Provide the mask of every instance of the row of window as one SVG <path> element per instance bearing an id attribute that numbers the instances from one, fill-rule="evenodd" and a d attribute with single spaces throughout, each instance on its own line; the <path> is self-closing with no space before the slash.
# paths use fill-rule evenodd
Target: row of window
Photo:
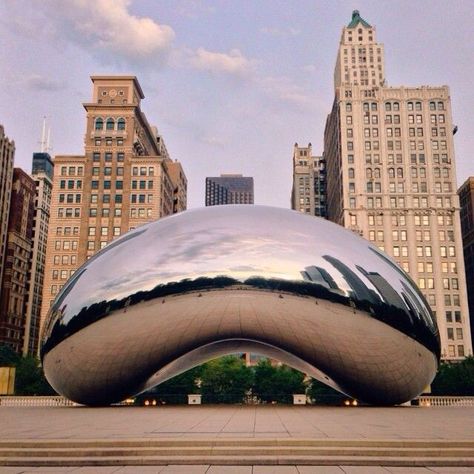
<path id="1" fill-rule="evenodd" d="M 57 216 L 58 218 L 62 218 L 67 217 L 65 218 L 70 218 L 74 217 L 75 218 L 79 218 L 80 216 L 80 208 L 58 208 L 57 212 Z"/>
<path id="2" fill-rule="evenodd" d="M 82 180 L 60 180 L 60 189 L 82 189 Z"/>
<path id="3" fill-rule="evenodd" d="M 447 336 L 448 340 L 454 340 L 454 334 L 456 334 L 456 339 L 458 340 L 462 340 L 463 338 L 463 329 L 461 328 L 449 328 L 448 326 L 447 331 Z"/>
<path id="4" fill-rule="evenodd" d="M 55 244 L 54 246 L 55 250 L 77 250 L 78 246 L 78 241 L 76 240 L 57 240 L 53 243 Z"/>
<path id="5" fill-rule="evenodd" d="M 54 264 L 56 265 L 60 264 L 65 265 L 76 265 L 77 263 L 77 256 L 73 254 L 71 255 L 54 255 L 53 260 Z"/>
<path id="6" fill-rule="evenodd" d="M 52 270 L 52 279 L 55 280 L 66 280 L 72 276 L 75 272 L 75 270 Z"/>
<path id="7" fill-rule="evenodd" d="M 111 117 L 104 119 L 100 117 L 95 119 L 95 127 L 94 125 L 95 130 L 103 130 L 104 128 L 104 123 L 105 125 L 105 129 L 108 130 L 125 130 L 125 125 L 126 123 L 124 118 L 118 118 L 116 121 L 115 119 Z"/>
<path id="8" fill-rule="evenodd" d="M 104 155 L 104 161 L 107 162 L 112 162 L 113 158 L 113 153 L 111 152 L 106 152 L 102 155 Z M 93 162 L 99 162 L 101 159 L 101 153 L 99 152 L 93 152 L 92 156 Z M 124 152 L 117 152 L 116 155 L 116 161 L 119 162 L 123 162 L 125 156 Z"/>
<path id="9" fill-rule="evenodd" d="M 385 110 L 389 112 L 394 111 L 400 111 L 400 102 L 385 102 L 384 106 Z M 422 102 L 418 101 L 414 102 L 412 101 L 407 102 L 407 107 L 408 111 L 422 111 Z M 439 111 L 445 110 L 444 102 L 440 101 L 429 101 L 429 110 L 441 110 Z M 378 104 L 375 102 L 363 102 L 363 111 L 378 111 Z M 348 113 L 352 112 L 352 103 L 347 102 L 345 108 Z"/>
<path id="10" fill-rule="evenodd" d="M 96 233 L 99 229 L 95 227 L 92 226 L 88 228 L 88 236 L 97 236 L 95 235 L 108 236 L 109 234 L 109 227 L 105 226 L 100 227 L 100 231 L 101 232 L 96 234 Z M 112 230 L 112 235 L 115 236 L 119 236 L 121 233 L 121 228 L 119 227 L 113 227 Z"/>
<path id="11" fill-rule="evenodd" d="M 442 278 L 442 289 L 447 290 L 453 289 L 454 290 L 459 290 L 459 282 L 457 278 Z M 418 286 L 421 290 L 428 289 L 435 289 L 435 282 L 433 278 L 427 278 L 423 277 L 418 279 Z"/>
<path id="12" fill-rule="evenodd" d="M 78 176 L 82 176 L 84 171 L 84 170 L 83 166 L 68 166 L 70 167 L 65 166 L 61 166 L 60 175 L 62 176 L 66 176 L 68 175 L 73 176 L 77 175 Z"/>
<path id="13" fill-rule="evenodd" d="M 115 139 L 115 141 L 117 146 L 122 146 L 124 145 L 124 141 L 123 137 L 118 137 L 114 138 L 110 137 L 105 137 L 104 139 L 97 137 L 95 139 L 94 137 L 94 142 L 95 146 L 101 146 L 105 143 L 106 146 L 113 146 L 113 143 Z"/>

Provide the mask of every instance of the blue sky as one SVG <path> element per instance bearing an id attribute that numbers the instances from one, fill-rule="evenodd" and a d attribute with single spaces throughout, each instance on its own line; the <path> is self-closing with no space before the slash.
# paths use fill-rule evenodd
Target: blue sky
<path id="1" fill-rule="evenodd" d="M 16 141 L 16 165 L 30 171 L 31 153 L 38 150 L 43 115 L 51 122 L 53 154 L 82 154 L 85 119 L 82 103 L 91 100 L 91 74 L 133 74 L 137 76 L 145 93 L 141 108 L 163 136 L 172 158 L 182 161 L 189 183 L 188 207 L 203 206 L 205 177 L 234 172 L 255 177 L 255 203 L 289 208 L 292 173 L 291 157 L 293 144 L 312 142 L 316 155 L 322 153 L 324 124 L 333 100 L 333 71 L 342 27 L 350 21 L 352 9 L 359 9 L 363 17 L 377 28 L 377 40 L 385 44 L 386 74 L 389 85 L 450 85 L 454 122 L 460 128 L 455 140 L 459 184 L 474 173 L 474 99 L 472 81 L 474 74 L 474 2 L 466 0 L 335 1 L 219 0 L 0 0 L 0 45 L 2 53 L 0 64 L 0 120 L 8 136 Z"/>

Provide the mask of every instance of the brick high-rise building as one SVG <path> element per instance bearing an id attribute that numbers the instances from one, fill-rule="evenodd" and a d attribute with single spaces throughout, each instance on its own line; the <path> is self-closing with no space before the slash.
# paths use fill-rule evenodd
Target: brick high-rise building
<path id="1" fill-rule="evenodd" d="M 171 160 L 163 140 L 155 127 L 151 127 L 140 107 L 140 103 L 144 96 L 137 78 L 133 76 L 92 76 L 93 88 L 92 101 L 84 104 L 86 115 L 85 154 L 80 156 L 56 156 L 46 262 L 41 318 L 43 322 L 53 300 L 66 281 L 80 265 L 114 238 L 138 226 L 186 208 L 186 178 L 181 167 L 179 173 L 169 172 L 169 168 L 178 167 L 178 163 Z M 179 196 L 179 203 L 175 203 L 175 196 Z"/>
<path id="2" fill-rule="evenodd" d="M 4 131 L 4 127 L 0 124 L 0 281 L 1 283 L 4 267 L 4 263 L 8 230 L 8 220 L 10 207 L 11 193 L 13 178 L 13 174 L 15 147 L 14 141 L 8 139 Z M 2 295 L 1 284 L 0 286 L 0 299 Z"/>
<path id="3" fill-rule="evenodd" d="M 34 207 L 35 193 L 35 182 L 24 171 L 18 168 L 14 168 L 10 210 L 8 222 L 8 231 L 5 261 L 5 267 L 1 284 L 2 290 L 2 295 L 0 299 L 0 343 L 8 345 L 18 353 L 22 354 L 25 325 L 25 315 L 26 311 L 28 276 L 32 245 Z"/>
<path id="4" fill-rule="evenodd" d="M 52 191 L 54 164 L 49 154 L 45 152 L 33 153 L 32 170 L 32 177 L 35 182 L 36 191 L 32 241 L 32 248 L 28 281 L 28 296 L 26 309 L 25 332 L 23 347 L 23 354 L 37 355 L 38 350 L 40 323 L 45 266 Z"/>
<path id="5" fill-rule="evenodd" d="M 313 156 L 311 143 L 306 147 L 300 147 L 295 142 L 293 154 L 293 183 L 291 201 L 291 208 L 315 216 L 326 217 L 326 181 L 325 162 L 321 156 Z"/>
<path id="6" fill-rule="evenodd" d="M 376 42 L 376 29 L 360 17 L 359 11 L 354 11 L 351 22 L 342 32 L 334 75 L 335 99 L 326 123 L 324 141 L 324 157 L 326 161 L 329 219 L 353 230 L 371 241 L 394 258 L 411 276 L 424 294 L 436 315 L 441 338 L 443 359 L 460 359 L 472 353 L 459 213 L 459 201 L 456 191 L 453 127 L 449 90 L 447 86 L 387 87 L 385 78 L 383 45 Z"/>
<path id="7" fill-rule="evenodd" d="M 254 204 L 254 186 L 253 177 L 244 177 L 240 174 L 223 174 L 219 177 L 206 177 L 205 204 L 207 206 L 233 204 Z"/>
<path id="8" fill-rule="evenodd" d="M 460 202 L 460 211 L 463 245 L 465 266 L 467 290 L 471 327 L 471 338 L 474 346 L 474 333 L 472 329 L 474 326 L 474 177 L 471 176 L 462 184 L 458 191 Z"/>

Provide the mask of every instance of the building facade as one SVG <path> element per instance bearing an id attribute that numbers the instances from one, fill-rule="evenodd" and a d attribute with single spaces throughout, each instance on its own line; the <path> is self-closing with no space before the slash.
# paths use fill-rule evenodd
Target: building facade
<path id="1" fill-rule="evenodd" d="M 22 354 L 25 328 L 25 317 L 27 302 L 27 292 L 29 268 L 32 245 L 34 207 L 35 193 L 35 182 L 24 171 L 18 168 L 14 168 L 10 210 L 8 222 L 8 230 L 4 270 L 2 281 L 2 295 L 0 299 L 0 342 L 9 346 L 18 354 Z"/>
<path id="2" fill-rule="evenodd" d="M 376 42 L 376 30 L 355 11 L 349 25 L 343 28 L 334 75 L 335 99 L 326 123 L 324 141 L 324 158 L 326 162 L 328 190 L 327 197 L 329 219 L 351 229 L 372 242 L 391 256 L 408 272 L 424 294 L 436 315 L 442 343 L 442 358 L 456 360 L 472 354 L 459 211 L 459 201 L 456 191 L 456 182 L 451 104 L 448 87 L 387 87 L 385 77 L 383 45 Z"/>
<path id="3" fill-rule="evenodd" d="M 460 202 L 460 208 L 461 224 L 463 243 L 464 256 L 466 279 L 467 290 L 469 309 L 471 328 L 471 339 L 474 346 L 474 335 L 472 329 L 474 326 L 474 177 L 469 177 L 461 186 L 458 191 Z"/>
<path id="4" fill-rule="evenodd" d="M 313 156 L 311 143 L 306 147 L 300 147 L 295 142 L 293 153 L 293 183 L 291 201 L 291 208 L 314 216 L 326 217 L 326 179 L 325 162 L 321 156 Z"/>
<path id="5" fill-rule="evenodd" d="M 4 131 L 4 127 L 0 124 L 0 283 L 2 279 L 4 268 L 4 263 L 8 231 L 8 225 L 13 174 L 15 147 L 14 141 L 8 139 Z M 1 292 L 1 284 L 0 287 L 0 299 L 2 295 Z"/>
<path id="6" fill-rule="evenodd" d="M 175 175 L 169 173 L 168 167 L 173 164 L 162 138 L 155 127 L 151 127 L 140 107 L 144 95 L 136 76 L 92 76 L 93 88 L 92 101 L 84 104 L 86 116 L 85 153 L 80 156 L 56 156 L 47 250 L 41 321 L 43 321 L 55 296 L 78 267 L 113 239 L 136 227 L 174 212 L 174 195 L 180 196 L 180 203 L 175 208 L 180 211 L 186 209 L 186 178 L 182 169 L 175 183 Z"/>
<path id="7" fill-rule="evenodd" d="M 38 351 L 40 324 L 40 314 L 41 310 L 47 246 L 47 242 L 50 214 L 54 168 L 54 164 L 49 154 L 45 152 L 33 153 L 32 170 L 32 178 L 34 179 L 36 191 L 32 237 L 32 246 L 28 284 L 28 289 L 25 324 L 25 332 L 23 346 L 23 354 L 37 355 Z"/>
<path id="8" fill-rule="evenodd" d="M 254 186 L 253 177 L 244 177 L 240 174 L 223 174 L 219 177 L 206 177 L 205 204 L 207 206 L 233 204 L 254 204 Z"/>

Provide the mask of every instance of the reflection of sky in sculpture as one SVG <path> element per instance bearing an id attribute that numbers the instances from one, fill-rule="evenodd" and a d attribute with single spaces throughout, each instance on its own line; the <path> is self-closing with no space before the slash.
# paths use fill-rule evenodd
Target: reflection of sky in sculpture
<path id="1" fill-rule="evenodd" d="M 404 290 L 402 282 L 403 272 L 380 257 L 370 243 L 328 221 L 281 209 L 258 206 L 220 206 L 210 210 L 205 208 L 190 211 L 146 225 L 113 242 L 84 266 L 88 269 L 77 280 L 65 299 L 66 307 L 61 303 L 63 310 L 63 324 L 67 322 L 83 308 L 99 301 L 121 299 L 139 291 L 151 290 L 157 285 L 202 277 L 228 276 L 240 281 L 256 276 L 271 279 L 303 281 L 302 270 L 313 265 L 329 272 L 342 293 L 348 296 L 353 293 L 349 284 L 342 274 L 325 256 L 342 262 L 353 271 L 366 287 L 383 298 L 378 289 L 360 269 L 385 276 L 394 290 L 400 293 Z"/>

